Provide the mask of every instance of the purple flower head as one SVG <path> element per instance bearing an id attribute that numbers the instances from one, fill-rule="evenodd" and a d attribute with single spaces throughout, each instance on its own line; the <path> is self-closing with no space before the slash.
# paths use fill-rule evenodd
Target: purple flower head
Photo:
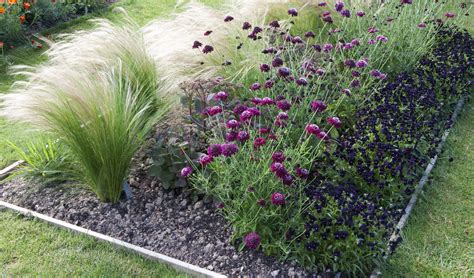
<path id="1" fill-rule="evenodd" d="M 321 46 L 317 44 L 313 45 L 312 44 L 313 49 L 318 52 L 321 52 L 322 50 Z"/>
<path id="2" fill-rule="evenodd" d="M 403 4 L 412 4 L 412 0 L 401 0 L 400 3 Z"/>
<path id="3" fill-rule="evenodd" d="M 326 44 L 324 44 L 323 49 L 323 51 L 328 52 L 332 50 L 334 48 L 332 44 L 328 43 Z"/>
<path id="4" fill-rule="evenodd" d="M 372 76 L 378 78 L 381 74 L 382 73 L 378 70 L 372 70 L 368 73 Z"/>
<path id="5" fill-rule="evenodd" d="M 279 22 L 277 20 L 273 20 L 275 21 L 270 22 L 269 26 L 275 28 L 279 28 L 280 26 Z"/>
<path id="6" fill-rule="evenodd" d="M 279 112 L 277 116 L 277 119 L 282 120 L 287 120 L 289 116 L 288 115 L 286 112 Z"/>
<path id="7" fill-rule="evenodd" d="M 291 103 L 286 100 L 281 100 L 276 102 L 276 106 L 281 110 L 284 111 L 288 111 L 291 107 Z"/>
<path id="8" fill-rule="evenodd" d="M 272 62 L 272 66 L 275 67 L 279 67 L 283 65 L 283 60 L 281 58 L 277 57 L 273 59 Z"/>
<path id="9" fill-rule="evenodd" d="M 296 176 L 297 176 L 302 179 L 307 179 L 309 175 L 309 171 L 306 169 L 297 167 L 295 170 L 296 174 Z"/>
<path id="10" fill-rule="evenodd" d="M 205 45 L 202 51 L 204 54 L 207 54 L 213 51 L 214 49 L 213 47 L 209 45 Z"/>
<path id="11" fill-rule="evenodd" d="M 235 106 L 233 110 L 233 114 L 234 113 L 238 115 L 242 113 L 243 111 L 247 110 L 248 107 L 244 105 L 240 104 L 239 104 Z"/>
<path id="12" fill-rule="evenodd" d="M 285 159 L 284 153 L 279 151 L 272 154 L 272 160 L 273 162 L 277 162 L 282 163 Z"/>
<path id="13" fill-rule="evenodd" d="M 234 18 L 231 16 L 229 15 L 224 18 L 224 22 L 229 22 L 233 20 Z"/>
<path id="14" fill-rule="evenodd" d="M 205 32 L 204 35 L 204 36 L 208 36 L 214 31 L 211 30 L 209 30 Z"/>
<path id="15" fill-rule="evenodd" d="M 365 16 L 365 12 L 361 11 L 359 11 L 355 14 L 359 17 L 361 17 Z"/>
<path id="16" fill-rule="evenodd" d="M 451 12 L 447 12 L 446 14 L 445 12 L 445 16 L 448 18 L 452 18 L 455 17 L 455 13 Z"/>
<path id="17" fill-rule="evenodd" d="M 258 97 L 254 97 L 256 98 L 251 99 L 252 103 L 256 105 L 260 105 L 262 103 L 262 99 Z"/>
<path id="18" fill-rule="evenodd" d="M 284 185 L 291 186 L 291 183 L 292 185 L 294 179 L 292 175 L 288 174 L 286 175 L 282 178 L 282 181 Z"/>
<path id="19" fill-rule="evenodd" d="M 351 81 L 350 86 L 353 88 L 359 88 L 360 86 L 360 81 L 357 79 L 355 79 Z"/>
<path id="20" fill-rule="evenodd" d="M 260 66 L 260 70 L 263 72 L 268 72 L 270 70 L 270 66 L 267 64 L 261 64 Z"/>
<path id="21" fill-rule="evenodd" d="M 258 137 L 254 140 L 253 145 L 255 149 L 257 149 L 264 145 L 266 142 L 266 140 L 265 139 L 261 137 Z"/>
<path id="22" fill-rule="evenodd" d="M 220 156 L 222 153 L 222 146 L 219 144 L 213 144 L 209 146 L 207 150 L 208 155 L 214 157 Z"/>
<path id="23" fill-rule="evenodd" d="M 346 9 L 347 10 L 343 10 L 339 13 L 344 17 L 345 17 L 349 18 L 351 14 L 350 15 L 350 11 Z"/>
<path id="24" fill-rule="evenodd" d="M 330 24 L 333 23 L 333 20 L 331 16 L 329 15 L 323 17 L 323 21 Z"/>
<path id="25" fill-rule="evenodd" d="M 203 166 L 205 166 L 213 161 L 213 157 L 209 155 L 203 154 L 199 159 L 199 163 Z"/>
<path id="26" fill-rule="evenodd" d="M 223 209 L 225 207 L 224 203 L 219 203 L 217 206 L 218 209 Z"/>
<path id="27" fill-rule="evenodd" d="M 367 61 L 366 61 L 362 59 L 356 62 L 356 66 L 359 68 L 364 68 L 368 66 L 368 65 Z"/>
<path id="28" fill-rule="evenodd" d="M 242 26 L 243 31 L 244 30 L 247 30 L 251 28 L 253 26 L 248 22 L 244 22 Z"/>
<path id="29" fill-rule="evenodd" d="M 335 8 L 337 12 L 341 12 L 342 11 L 344 7 L 344 3 L 341 1 L 340 1 L 335 4 Z"/>
<path id="30" fill-rule="evenodd" d="M 321 76 L 325 74 L 325 70 L 321 68 L 318 68 L 315 72 L 316 74 Z"/>
<path id="31" fill-rule="evenodd" d="M 257 249 L 260 244 L 261 240 L 260 236 L 255 232 L 251 232 L 244 237 L 244 243 L 247 248 L 252 249 Z"/>
<path id="32" fill-rule="evenodd" d="M 284 169 L 284 165 L 282 163 L 278 162 L 275 162 L 271 164 L 270 169 L 271 172 L 276 172 L 280 170 Z"/>
<path id="33" fill-rule="evenodd" d="M 228 93 L 224 91 L 219 91 L 214 97 L 214 99 L 218 100 L 223 101 L 227 100 L 228 96 Z"/>
<path id="34" fill-rule="evenodd" d="M 285 35 L 284 36 L 284 40 L 287 42 L 291 42 L 293 37 L 291 35 L 287 34 Z"/>
<path id="35" fill-rule="evenodd" d="M 239 133 L 238 131 L 237 138 L 236 136 L 237 141 L 242 142 L 247 141 L 249 139 L 249 135 L 248 132 L 244 131 L 240 131 Z"/>
<path id="36" fill-rule="evenodd" d="M 327 106 L 323 101 L 317 100 L 316 101 L 312 101 L 310 104 L 312 110 L 316 112 L 324 112 L 322 111 L 326 110 Z"/>
<path id="37" fill-rule="evenodd" d="M 422 22 L 422 23 L 417 24 L 417 27 L 420 28 L 425 28 L 427 25 L 426 24 Z"/>
<path id="38" fill-rule="evenodd" d="M 183 168 L 180 172 L 181 177 L 184 177 L 185 178 L 189 176 L 193 171 L 193 169 L 189 166 L 187 166 Z"/>
<path id="39" fill-rule="evenodd" d="M 272 88 L 274 84 L 273 80 L 267 80 L 264 85 L 264 87 L 268 89 Z"/>
<path id="40" fill-rule="evenodd" d="M 207 112 L 209 116 L 213 116 L 218 114 L 222 112 L 222 108 L 219 106 L 214 106 L 210 108 L 209 108 Z"/>
<path id="41" fill-rule="evenodd" d="M 240 124 L 237 120 L 233 119 L 231 119 L 227 121 L 226 126 L 226 127 L 230 129 L 234 129 L 240 126 Z"/>
<path id="42" fill-rule="evenodd" d="M 259 133 L 262 134 L 268 134 L 270 131 L 270 129 L 265 127 L 263 127 L 259 129 Z"/>
<path id="43" fill-rule="evenodd" d="M 300 78 L 296 80 L 296 84 L 302 86 L 306 86 L 308 84 L 308 80 L 307 82 L 306 78 L 300 77 Z"/>
<path id="44" fill-rule="evenodd" d="M 227 143 L 222 145 L 222 155 L 226 156 L 224 157 L 229 157 L 233 155 L 238 152 L 238 146 L 235 144 L 231 143 Z"/>
<path id="45" fill-rule="evenodd" d="M 255 91 L 260 89 L 261 87 L 261 85 L 257 82 L 253 84 L 252 84 L 250 88 L 250 90 Z"/>
<path id="46" fill-rule="evenodd" d="M 261 52 L 264 54 L 273 54 L 277 53 L 277 49 L 274 48 L 274 47 L 270 47 L 265 49 Z"/>
<path id="47" fill-rule="evenodd" d="M 339 128 L 343 125 L 342 124 L 341 120 L 337 117 L 331 117 L 327 118 L 327 123 L 335 127 L 335 128 Z"/>
<path id="48" fill-rule="evenodd" d="M 259 109 L 255 107 L 251 107 L 246 110 L 249 111 L 252 115 L 253 116 L 257 116 L 261 115 L 261 113 Z"/>
<path id="49" fill-rule="evenodd" d="M 376 38 L 376 40 L 383 42 L 387 42 L 388 40 L 388 38 L 382 35 L 377 35 Z"/>
<path id="50" fill-rule="evenodd" d="M 350 43 L 352 46 L 356 46 L 360 45 L 360 40 L 358 39 L 354 39 L 350 41 L 352 42 Z"/>
<path id="51" fill-rule="evenodd" d="M 360 77 L 361 73 L 360 75 L 360 72 L 356 71 L 352 71 L 351 74 L 353 77 Z"/>
<path id="52" fill-rule="evenodd" d="M 349 59 L 344 61 L 344 65 L 350 68 L 354 68 L 356 65 L 355 61 L 353 59 Z"/>
<path id="53" fill-rule="evenodd" d="M 226 140 L 227 142 L 231 142 L 235 140 L 236 140 L 237 136 L 237 132 L 236 131 L 232 131 L 226 134 Z"/>
<path id="54" fill-rule="evenodd" d="M 264 97 L 261 102 L 262 107 L 263 106 L 266 105 L 270 105 L 274 104 L 274 101 L 269 97 Z"/>
<path id="55" fill-rule="evenodd" d="M 301 37 L 297 36 L 293 36 L 295 37 L 292 37 L 291 42 L 294 44 L 299 44 L 303 43 L 303 39 L 302 41 Z"/>
<path id="56" fill-rule="evenodd" d="M 198 41 L 194 41 L 192 48 L 194 49 L 198 48 L 202 46 L 202 43 Z"/>
<path id="57" fill-rule="evenodd" d="M 319 5 L 317 6 L 323 7 L 327 5 L 327 3 L 325 2 L 321 2 L 317 4 Z"/>
<path id="58" fill-rule="evenodd" d="M 255 26 L 252 32 L 252 33 L 257 34 L 263 31 L 264 30 L 260 27 L 259 26 Z"/>
<path id="59" fill-rule="evenodd" d="M 289 68 L 285 67 L 282 67 L 278 69 L 278 75 L 282 77 L 288 77 L 290 75 L 290 71 Z"/>
<path id="60" fill-rule="evenodd" d="M 328 134 L 326 132 L 322 131 L 320 133 L 316 134 L 317 137 L 322 140 L 329 140 L 330 138 Z"/>
<path id="61" fill-rule="evenodd" d="M 297 10 L 294 8 L 292 8 L 288 10 L 288 14 L 292 16 L 297 16 L 298 14 Z"/>
<path id="62" fill-rule="evenodd" d="M 369 45 L 373 45 L 376 44 L 376 41 L 372 39 L 369 39 L 368 42 Z"/>
<path id="63" fill-rule="evenodd" d="M 351 93 L 350 89 L 344 88 L 346 89 L 342 89 L 341 92 L 348 96 L 352 95 L 351 94 Z"/>
<path id="64" fill-rule="evenodd" d="M 257 204 L 263 207 L 267 206 L 266 205 L 266 201 L 263 199 L 259 199 L 257 202 Z"/>
<path id="65" fill-rule="evenodd" d="M 271 195 L 271 200 L 272 204 L 276 205 L 277 206 L 284 205 L 285 203 L 285 195 L 281 193 L 277 192 L 276 192 Z"/>
<path id="66" fill-rule="evenodd" d="M 305 129 L 307 133 L 308 132 L 310 134 L 316 135 L 320 133 L 320 128 L 315 124 L 308 124 Z"/>
<path id="67" fill-rule="evenodd" d="M 331 12 L 330 11 L 326 11 L 322 13 L 322 17 L 325 17 L 331 15 Z"/>
<path id="68" fill-rule="evenodd" d="M 253 114 L 251 111 L 247 110 L 243 111 L 240 115 L 240 121 L 243 122 L 250 120 L 252 118 Z"/>
<path id="69" fill-rule="evenodd" d="M 369 33 L 375 33 L 379 31 L 376 27 L 369 27 L 368 30 Z"/>
<path id="70" fill-rule="evenodd" d="M 314 32 L 310 31 L 306 32 L 305 32 L 304 36 L 307 38 L 314 38 L 315 36 Z"/>

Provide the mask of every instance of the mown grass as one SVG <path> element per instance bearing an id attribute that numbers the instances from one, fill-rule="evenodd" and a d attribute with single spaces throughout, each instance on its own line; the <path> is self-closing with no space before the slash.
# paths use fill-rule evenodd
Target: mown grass
<path id="1" fill-rule="evenodd" d="M 122 277 L 129 277 L 133 276 L 146 277 L 186 277 L 186 275 L 180 274 L 166 266 L 116 248 L 108 244 L 99 242 L 89 237 L 72 233 L 35 220 L 28 220 L 14 213 L 0 210 L 0 277 Z"/>
<path id="2" fill-rule="evenodd" d="M 403 242 L 382 271 L 385 277 L 471 277 L 474 272 L 474 254 L 472 249 L 474 238 L 474 172 L 474 128 L 472 124 L 474 120 L 474 107 L 472 99 L 466 106 L 448 138 L 444 150 L 440 156 L 431 178 L 413 211 L 408 224 L 403 231 Z"/>

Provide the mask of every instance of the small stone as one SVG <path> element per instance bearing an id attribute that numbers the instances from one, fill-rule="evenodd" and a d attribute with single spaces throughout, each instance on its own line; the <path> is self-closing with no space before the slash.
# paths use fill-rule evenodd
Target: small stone
<path id="1" fill-rule="evenodd" d="M 280 271 L 281 270 L 275 270 L 270 273 L 272 277 L 275 277 L 279 275 Z"/>
<path id="2" fill-rule="evenodd" d="M 204 204 L 203 203 L 202 201 L 197 201 L 199 202 L 195 203 L 194 208 L 196 210 L 202 208 Z"/>
<path id="3" fill-rule="evenodd" d="M 213 250 L 214 246 L 212 243 L 210 243 L 206 245 L 203 249 L 204 252 L 209 253 Z"/>
<path id="4" fill-rule="evenodd" d="M 156 203 L 158 206 L 162 204 L 163 200 L 163 198 L 162 197 L 158 197 L 155 202 L 156 202 Z"/>

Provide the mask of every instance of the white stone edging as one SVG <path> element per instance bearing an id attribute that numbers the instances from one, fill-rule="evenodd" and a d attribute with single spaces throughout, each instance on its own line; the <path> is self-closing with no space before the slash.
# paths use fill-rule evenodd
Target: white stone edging
<path id="1" fill-rule="evenodd" d="M 455 121 L 461 110 L 463 106 L 465 101 L 465 97 L 463 95 L 458 102 L 452 115 L 450 119 L 452 125 L 444 133 L 439 144 L 436 149 L 436 155 L 432 158 L 427 166 L 421 179 L 410 199 L 410 200 L 405 209 L 405 212 L 400 219 L 394 231 L 389 240 L 389 242 L 396 242 L 401 235 L 400 234 L 402 230 L 406 224 L 409 217 L 417 201 L 419 196 L 428 180 L 429 176 L 431 172 L 434 167 L 439 155 L 440 154 L 450 132 L 451 131 Z M 377 267 L 371 272 L 370 278 L 378 278 L 382 273 L 379 267 Z M 386 254 L 383 258 L 384 261 L 387 260 L 391 252 L 390 247 L 387 247 Z"/>
<path id="2" fill-rule="evenodd" d="M 60 227 L 65 228 L 78 233 L 94 237 L 98 240 L 108 242 L 118 247 L 127 249 L 148 258 L 168 265 L 178 270 L 197 277 L 215 277 L 222 278 L 226 277 L 225 275 L 204 269 L 199 267 L 165 255 L 119 240 L 106 235 L 89 230 L 39 213 L 2 201 L 0 201 L 0 207 L 4 207 L 26 216 L 37 218 Z"/>

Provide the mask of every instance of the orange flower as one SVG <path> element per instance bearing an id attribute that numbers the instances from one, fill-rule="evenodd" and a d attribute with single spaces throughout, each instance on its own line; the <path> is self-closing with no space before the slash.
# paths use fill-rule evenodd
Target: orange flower
<path id="1" fill-rule="evenodd" d="M 11 5 L 18 3 L 17 2 L 17 0 L 8 0 L 8 4 Z"/>
<path id="2" fill-rule="evenodd" d="M 4 7 L 0 7 L 0 14 L 4 14 L 5 12 L 5 8 Z"/>
<path id="3" fill-rule="evenodd" d="M 25 10 L 29 10 L 31 6 L 31 4 L 30 3 L 26 3 L 26 1 L 23 5 Z"/>
<path id="4" fill-rule="evenodd" d="M 25 20 L 25 15 L 22 15 L 18 18 L 20 19 L 20 23 L 23 24 Z"/>

